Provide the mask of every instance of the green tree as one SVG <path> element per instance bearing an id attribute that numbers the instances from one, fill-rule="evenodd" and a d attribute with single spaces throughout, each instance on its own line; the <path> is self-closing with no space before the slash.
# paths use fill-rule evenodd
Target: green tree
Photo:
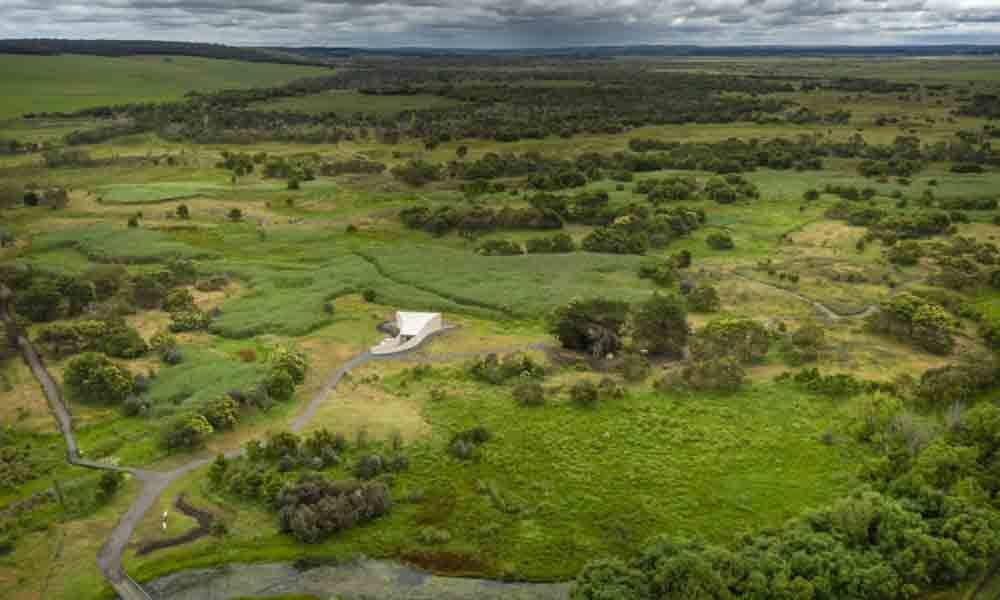
<path id="1" fill-rule="evenodd" d="M 744 318 L 718 318 L 709 322 L 693 336 L 691 346 L 692 356 L 698 359 L 707 360 L 731 356 L 743 364 L 759 363 L 764 359 L 770 347 L 771 335 L 762 324 L 752 319 Z"/>
<path id="2" fill-rule="evenodd" d="M 264 384 L 269 397 L 279 401 L 284 401 L 290 399 L 294 393 L 295 386 L 295 382 L 292 375 L 286 370 L 281 368 L 272 368 L 269 372 Z"/>
<path id="3" fill-rule="evenodd" d="M 15 296 L 14 306 L 18 314 L 22 315 L 35 322 L 51 321 L 59 317 L 60 310 L 63 300 L 62 292 L 54 280 L 48 277 L 35 277 L 29 287 Z"/>
<path id="4" fill-rule="evenodd" d="M 642 571 L 628 566 L 619 559 L 602 559 L 587 564 L 578 576 L 570 596 L 572 600 L 646 600 L 651 597 L 648 583 Z"/>
<path id="5" fill-rule="evenodd" d="M 651 354 L 662 355 L 672 358 L 682 358 L 684 353 L 690 331 L 685 304 L 682 298 L 674 294 L 655 294 L 636 308 L 632 316 L 632 338 L 637 346 Z"/>
<path id="6" fill-rule="evenodd" d="M 109 500 L 113 498 L 120 488 L 124 480 L 123 473 L 108 470 L 103 472 L 98 481 L 98 488 L 96 497 L 98 504 L 106 504 Z"/>
<path id="7" fill-rule="evenodd" d="M 705 284 L 699 284 L 692 289 L 687 295 L 687 302 L 692 312 L 706 313 L 717 312 L 721 307 L 721 300 L 715 287 Z"/>
<path id="8" fill-rule="evenodd" d="M 304 382 L 308 369 L 308 360 L 305 354 L 297 350 L 284 345 L 274 347 L 270 356 L 270 361 L 274 368 L 284 370 L 289 374 L 296 385 L 300 384 Z"/>
<path id="9" fill-rule="evenodd" d="M 624 302 L 600 299 L 576 300 L 555 310 L 549 322 L 549 331 L 558 338 L 563 347 L 568 349 L 587 352 L 596 357 L 602 357 L 619 349 L 622 343 L 622 337 L 628 316 L 629 306 Z"/>
<path id="10" fill-rule="evenodd" d="M 176 213 L 177 217 L 183 220 L 187 220 L 190 219 L 190 212 L 188 206 L 185 204 L 179 204 L 176 209 Z"/>
<path id="11" fill-rule="evenodd" d="M 206 418 L 199 414 L 188 414 L 177 417 L 170 421 L 163 431 L 161 439 L 163 446 L 170 451 L 198 449 L 203 446 L 207 437 L 213 433 L 213 428 Z"/>
<path id="12" fill-rule="evenodd" d="M 64 382 L 73 397 L 82 401 L 97 404 L 121 404 L 133 389 L 133 378 L 130 372 L 115 364 L 103 354 L 89 352 L 74 357 L 68 362 L 64 375 Z"/>
<path id="13" fill-rule="evenodd" d="M 597 405 L 599 398 L 599 392 L 598 388 L 592 381 L 584 379 L 577 382 L 570 388 L 570 398 L 573 403 L 584 408 L 591 408 Z"/>

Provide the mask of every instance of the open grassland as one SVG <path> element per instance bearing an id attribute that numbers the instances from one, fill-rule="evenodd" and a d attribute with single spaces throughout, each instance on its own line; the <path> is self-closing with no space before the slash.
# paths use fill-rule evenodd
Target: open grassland
<path id="1" fill-rule="evenodd" d="M 0 55 L 0 79 L 5 82 L 4 96 L 0 103 L 0 120 L 15 118 L 27 113 L 54 112 L 71 112 L 96 106 L 137 102 L 177 101 L 190 91 L 204 92 L 225 89 L 271 86 L 300 78 L 330 73 L 324 68 L 184 57 L 163 56 L 118 58 L 73 55 L 51 56 L 28 56 Z"/>
<path id="2" fill-rule="evenodd" d="M 516 406 L 507 389 L 475 384 L 448 367 L 418 380 L 395 368 L 379 383 L 363 383 L 384 370 L 369 367 L 330 400 L 337 402 L 356 396 L 369 399 L 368 411 L 398 411 L 400 427 L 405 424 L 404 414 L 415 414 L 425 424 L 409 429 L 405 453 L 411 458 L 411 469 L 397 477 L 398 498 L 408 498 L 380 525 L 360 528 L 319 546 L 302 547 L 277 534 L 273 518 L 255 506 L 206 493 L 204 480 L 195 480 L 186 488 L 225 511 L 232 531 L 225 540 L 206 539 L 191 545 L 129 560 L 143 579 L 175 568 L 240 560 L 277 560 L 309 555 L 343 557 L 358 553 L 377 556 L 423 557 L 428 568 L 450 570 L 434 563 L 434 556 L 458 555 L 461 573 L 487 575 L 515 574 L 527 579 L 569 578 L 591 555 L 611 553 L 628 555 L 654 531 L 671 531 L 717 539 L 781 523 L 804 507 L 816 506 L 853 485 L 852 471 L 862 456 L 848 445 L 823 445 L 818 439 L 824 431 L 835 426 L 836 404 L 780 386 L 763 385 L 737 397 L 667 396 L 641 391 L 588 412 L 561 400 L 539 410 Z M 484 425 L 495 435 L 472 463 L 453 459 L 444 451 L 452 435 L 473 425 Z M 448 543 L 430 547 L 419 542 L 419 532 L 431 526 L 451 533 Z M 430 389 L 443 388 L 444 399 L 429 400 Z M 340 429 L 335 410 L 330 421 L 316 424 Z"/>

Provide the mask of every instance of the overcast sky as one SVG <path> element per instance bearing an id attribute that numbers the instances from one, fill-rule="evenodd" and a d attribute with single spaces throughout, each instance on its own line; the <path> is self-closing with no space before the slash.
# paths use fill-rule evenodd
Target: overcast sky
<path id="1" fill-rule="evenodd" d="M 308 45 L 390 47 L 407 45 L 477 48 L 546 47 L 576 45 L 658 43 L 736 44 L 803 44 L 1000 43 L 1000 0 L 374 0 L 0 0 L 0 38 L 49 37 L 180 40 L 248 45 Z"/>

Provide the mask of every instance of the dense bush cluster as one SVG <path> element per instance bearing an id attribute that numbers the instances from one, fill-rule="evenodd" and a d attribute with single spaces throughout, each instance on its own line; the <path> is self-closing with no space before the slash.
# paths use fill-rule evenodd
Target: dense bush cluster
<path id="1" fill-rule="evenodd" d="M 138 332 L 127 324 L 123 318 L 109 318 L 105 320 L 87 320 L 65 321 L 45 324 L 38 328 L 35 341 L 46 355 L 57 359 L 85 352 L 99 352 L 114 358 L 132 359 L 147 353 L 148 346 Z"/>
<path id="2" fill-rule="evenodd" d="M 867 319 L 867 327 L 874 332 L 891 336 L 906 340 L 927 351 L 936 354 L 949 354 L 955 344 L 952 332 L 957 326 L 955 319 L 940 305 L 909 293 L 904 292 L 896 295 L 882 303 L 879 311 Z"/>
<path id="3" fill-rule="evenodd" d="M 590 353 L 596 359 L 617 351 L 622 345 L 622 340 L 629 313 L 629 305 L 623 302 L 600 299 L 576 300 L 555 310 L 550 320 L 550 332 L 557 337 L 564 348 Z"/>
<path id="4" fill-rule="evenodd" d="M 335 481 L 316 475 L 305 477 L 298 482 L 285 488 L 276 499 L 279 507 L 279 522 L 281 531 L 292 535 L 298 540 L 305 543 L 318 543 L 337 533 L 385 515 L 391 510 L 392 504 L 388 487 L 381 482 L 363 483 L 352 481 Z"/>
<path id="5" fill-rule="evenodd" d="M 85 402 L 97 404 L 121 404 L 133 390 L 134 378 L 128 370 L 114 363 L 103 354 L 87 352 L 71 359 L 67 364 L 64 375 L 64 383 L 73 398 Z"/>
<path id="6" fill-rule="evenodd" d="M 537 362 L 528 355 L 521 353 L 514 353 L 506 355 L 501 358 L 496 354 L 492 353 L 470 363 L 466 369 L 470 376 L 474 379 L 495 385 L 500 385 L 515 379 L 522 379 L 526 378 L 539 379 L 545 376 L 545 367 Z"/>

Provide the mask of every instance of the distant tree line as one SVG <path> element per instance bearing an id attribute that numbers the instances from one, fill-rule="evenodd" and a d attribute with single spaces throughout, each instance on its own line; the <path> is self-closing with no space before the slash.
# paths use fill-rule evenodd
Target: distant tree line
<path id="1" fill-rule="evenodd" d="M 127 41 L 121 40 L 21 39 L 0 40 L 0 53 L 7 54 L 42 55 L 76 54 L 115 57 L 146 55 L 174 55 L 259 62 L 290 64 L 305 64 L 326 65 L 327 63 L 301 55 L 265 49 L 247 48 L 205 43 L 140 40 Z"/>

